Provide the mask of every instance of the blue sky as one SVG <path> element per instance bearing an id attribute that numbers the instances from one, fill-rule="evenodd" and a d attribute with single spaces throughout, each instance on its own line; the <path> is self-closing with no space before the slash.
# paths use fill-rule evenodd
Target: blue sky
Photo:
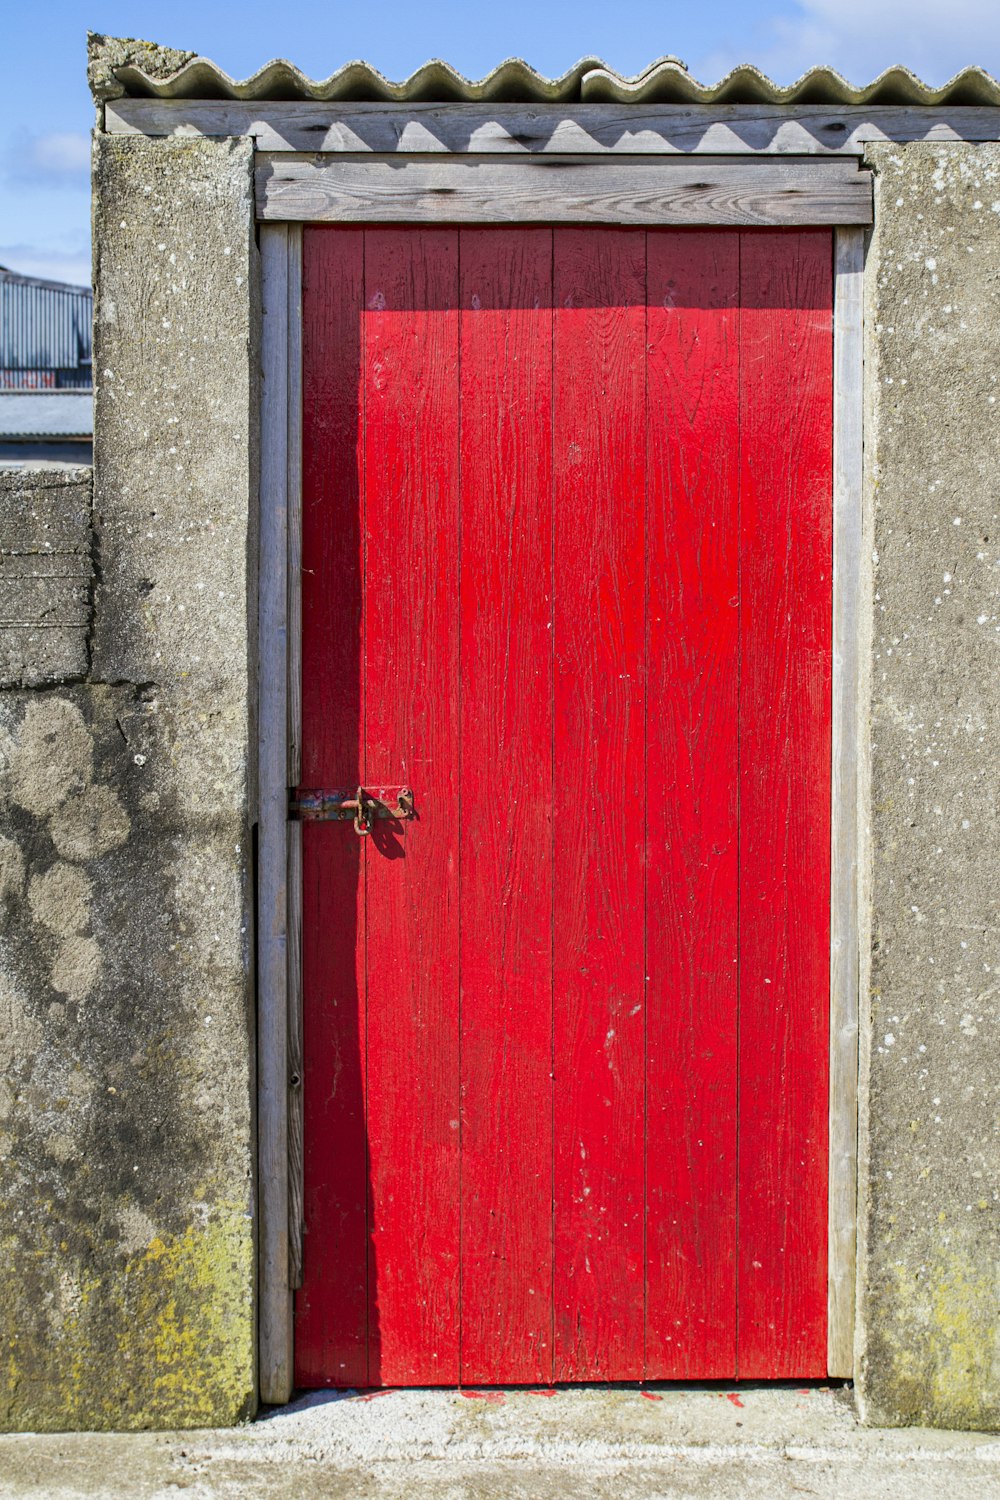
<path id="1" fill-rule="evenodd" d="M 1000 75 L 1000 0 L 683 0 L 509 0 L 501 7 L 460 0 L 379 0 L 379 4 L 275 4 L 246 0 L 238 7 L 182 0 L 124 4 L 92 0 L 6 0 L 0 68 L 0 263 L 21 271 L 73 281 L 89 281 L 89 133 L 94 115 L 85 79 L 85 33 L 89 30 L 140 37 L 206 54 L 235 76 L 246 76 L 275 56 L 286 56 L 313 76 L 326 76 L 345 61 L 362 56 L 392 78 L 402 78 L 430 56 L 442 56 L 469 76 L 480 76 L 505 57 L 520 54 L 545 73 L 561 73 L 582 55 L 598 55 L 623 72 L 635 73 L 655 57 L 669 53 L 681 57 L 700 81 L 711 82 L 740 61 L 756 63 L 778 81 L 787 84 L 816 62 L 830 63 L 858 84 L 895 62 L 905 63 L 930 82 L 940 83 L 971 62 Z"/>

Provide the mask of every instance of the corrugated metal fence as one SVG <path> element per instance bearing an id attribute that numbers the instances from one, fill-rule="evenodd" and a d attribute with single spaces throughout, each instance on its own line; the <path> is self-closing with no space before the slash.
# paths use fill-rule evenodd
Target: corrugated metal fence
<path id="1" fill-rule="evenodd" d="M 93 293 L 90 289 L 23 276 L 0 268 L 0 387 L 28 389 L 88 387 L 92 384 L 91 353 Z"/>

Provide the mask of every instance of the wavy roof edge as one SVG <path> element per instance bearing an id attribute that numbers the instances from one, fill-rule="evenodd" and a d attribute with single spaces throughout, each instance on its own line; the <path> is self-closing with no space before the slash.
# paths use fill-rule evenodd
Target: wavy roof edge
<path id="1" fill-rule="evenodd" d="M 830 67 L 815 67 L 789 86 L 779 86 L 753 65 L 740 65 L 714 85 L 700 85 L 676 57 L 663 57 L 633 77 L 621 75 L 597 58 L 583 58 L 559 78 L 547 78 L 521 59 L 508 59 L 480 80 L 469 80 L 444 61 L 430 60 L 400 83 L 387 79 L 367 62 L 349 61 L 324 80 L 312 80 L 286 60 L 271 61 L 246 80 L 235 80 L 207 58 L 135 40 L 90 36 L 90 84 L 98 101 L 123 97 L 208 100 L 421 103 L 572 103 L 829 105 L 1000 106 L 1000 82 L 980 67 L 967 67 L 940 88 L 930 87 L 904 66 L 890 67 L 865 87 L 855 87 Z"/>

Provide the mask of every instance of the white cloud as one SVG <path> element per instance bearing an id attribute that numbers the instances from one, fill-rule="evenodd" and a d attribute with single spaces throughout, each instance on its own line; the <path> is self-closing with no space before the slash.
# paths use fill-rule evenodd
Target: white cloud
<path id="1" fill-rule="evenodd" d="M 23 243 L 0 244 L 0 265 L 21 274 L 80 285 L 89 285 L 91 281 L 91 259 L 88 249 L 65 250 L 51 249 Z"/>
<path id="2" fill-rule="evenodd" d="M 705 82 L 714 82 L 737 63 L 751 61 L 779 82 L 789 84 L 809 68 L 823 63 L 834 67 L 855 84 L 865 84 L 890 65 L 903 63 L 930 84 L 940 85 L 967 65 L 975 64 L 1000 74 L 1000 7 L 995 0 L 951 0 L 944 6 L 937 0 L 794 0 L 795 13 L 764 18 L 755 30 L 756 45 L 716 50 L 701 59 L 693 72 Z"/>
<path id="3" fill-rule="evenodd" d="M 55 132 L 33 136 L 22 133 L 13 140 L 6 153 L 7 178 L 21 183 L 42 186 L 61 186 L 86 187 L 89 181 L 90 163 L 90 139 L 83 132 Z"/>

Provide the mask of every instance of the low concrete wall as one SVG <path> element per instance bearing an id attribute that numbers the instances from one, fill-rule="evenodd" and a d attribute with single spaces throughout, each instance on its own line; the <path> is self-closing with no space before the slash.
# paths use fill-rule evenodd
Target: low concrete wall
<path id="1" fill-rule="evenodd" d="M 872 753 L 870 1014 L 863 1059 L 863 1181 L 860 1385 L 868 1421 L 978 1428 L 1000 1427 L 1000 1137 L 1000 1027 L 1000 207 L 1000 145 L 880 146 L 869 154 L 877 175 L 876 223 L 866 265 L 866 450 L 875 589 L 870 675 Z"/>
<path id="2" fill-rule="evenodd" d="M 43 686 L 50 683 L 82 680 L 88 671 L 93 582 L 91 511 L 93 482 L 89 468 L 0 469 L 0 583 L 4 600 L 0 614 L 0 688 Z"/>
<path id="3" fill-rule="evenodd" d="M 2 944 L 0 951 L 0 1344 L 4 1361 L 0 1422 L 15 1429 L 197 1425 L 233 1422 L 253 1409 L 255 1385 L 252 948 L 253 585 L 255 468 L 255 251 L 248 143 L 157 143 L 99 138 L 97 155 L 96 464 L 92 583 L 89 487 L 65 476 L 3 481 L 0 506 L 21 540 L 19 588 L 32 599 L 36 623 L 58 627 L 0 639 L 9 692 L 0 694 L 0 748 Z"/>

